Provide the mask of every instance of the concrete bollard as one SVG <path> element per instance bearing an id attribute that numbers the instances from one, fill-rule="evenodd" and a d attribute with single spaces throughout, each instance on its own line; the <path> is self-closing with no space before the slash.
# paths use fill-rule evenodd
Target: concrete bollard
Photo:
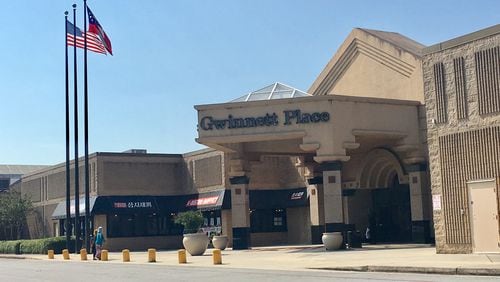
<path id="1" fill-rule="evenodd" d="M 87 259 L 87 252 L 86 248 L 82 248 L 80 251 L 80 257 L 82 261 L 86 261 Z"/>
<path id="2" fill-rule="evenodd" d="M 48 250 L 48 259 L 54 259 L 54 250 Z"/>
<path id="3" fill-rule="evenodd" d="M 157 249 L 152 248 L 148 249 L 148 262 L 156 262 L 156 250 Z"/>
<path id="4" fill-rule="evenodd" d="M 101 261 L 108 261 L 108 250 L 102 250 L 101 253 Z"/>
<path id="5" fill-rule="evenodd" d="M 122 258 L 123 262 L 130 262 L 130 251 L 128 249 L 124 249 L 123 251 L 122 249 Z"/>
<path id="6" fill-rule="evenodd" d="M 63 255 L 63 259 L 65 260 L 69 260 L 70 258 L 68 249 L 63 249 L 62 253 Z"/>
<path id="7" fill-rule="evenodd" d="M 222 264 L 222 260 L 221 251 L 220 249 L 214 249 L 213 252 L 213 263 L 214 265 L 218 264 Z"/>
<path id="8" fill-rule="evenodd" d="M 178 260 L 179 264 L 182 264 L 187 263 L 186 254 L 186 250 L 184 249 L 180 249 L 178 252 Z"/>

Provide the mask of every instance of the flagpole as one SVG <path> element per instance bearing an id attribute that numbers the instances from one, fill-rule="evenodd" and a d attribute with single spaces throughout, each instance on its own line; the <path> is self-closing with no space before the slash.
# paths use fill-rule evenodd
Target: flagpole
<path id="1" fill-rule="evenodd" d="M 87 67 L 87 4 L 86 0 L 84 0 L 84 33 L 85 31 L 84 40 L 84 135 L 85 157 L 85 246 L 87 250 L 90 250 L 90 244 L 89 240 L 90 230 L 90 205 L 89 172 L 88 139 L 88 90 Z"/>
<path id="2" fill-rule="evenodd" d="M 73 4 L 73 19 L 74 29 L 73 33 L 74 37 L 74 97 L 74 130 L 75 154 L 74 158 L 75 174 L 75 212 L 75 253 L 79 253 L 80 240 L 79 203 L 79 170 L 78 137 L 78 111 L 77 78 L 77 54 L 76 31 L 76 4 Z"/>
<path id="3" fill-rule="evenodd" d="M 71 221 L 70 206 L 70 144 L 70 137 L 69 104 L 69 77 L 68 54 L 68 49 L 67 40 L 68 28 L 67 24 L 69 11 L 65 11 L 65 50 L 65 125 L 66 159 L 66 218 L 65 227 L 66 243 L 66 247 L 69 251 L 71 249 L 70 242 L 71 235 L 70 232 Z M 60 234 L 54 234 L 54 236 L 58 236 Z"/>

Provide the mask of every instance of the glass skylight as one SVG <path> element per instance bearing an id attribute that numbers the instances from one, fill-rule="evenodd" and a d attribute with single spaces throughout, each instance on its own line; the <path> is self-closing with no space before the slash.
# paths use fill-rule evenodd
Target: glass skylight
<path id="1" fill-rule="evenodd" d="M 250 93 L 229 102 L 241 102 L 252 101 L 267 100 L 282 99 L 300 97 L 306 97 L 311 95 L 305 92 L 301 91 L 297 89 L 283 84 L 278 82 Z"/>

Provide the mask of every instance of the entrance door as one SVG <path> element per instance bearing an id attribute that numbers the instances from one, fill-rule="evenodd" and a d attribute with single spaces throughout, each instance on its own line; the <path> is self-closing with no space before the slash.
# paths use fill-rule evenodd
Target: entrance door
<path id="1" fill-rule="evenodd" d="M 372 239 L 377 242 L 396 243 L 411 242 L 411 213 L 410 200 L 409 185 L 398 184 L 397 178 L 391 188 L 374 189 L 372 193 L 373 209 L 374 213 L 371 217 L 370 222 L 372 233 L 375 237 Z"/>
<path id="2" fill-rule="evenodd" d="M 468 182 L 469 200 L 472 230 L 473 248 L 474 252 L 500 252 L 499 245 L 498 215 L 497 196 L 495 189 L 496 184 L 494 180 Z"/>

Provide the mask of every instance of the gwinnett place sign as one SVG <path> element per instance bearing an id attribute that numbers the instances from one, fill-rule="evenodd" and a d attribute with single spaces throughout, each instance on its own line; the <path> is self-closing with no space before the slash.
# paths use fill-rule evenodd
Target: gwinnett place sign
<path id="1" fill-rule="evenodd" d="M 225 119 L 217 119 L 211 116 L 205 116 L 201 118 L 199 126 L 202 130 L 218 130 L 242 128 L 278 126 L 280 123 L 280 118 L 274 111 L 272 114 L 268 113 L 262 116 L 254 117 L 235 117 L 231 114 Z M 328 122 L 330 119 L 330 114 L 326 112 L 303 113 L 302 111 L 297 109 L 298 110 L 283 110 L 283 125 L 302 124 Z"/>

